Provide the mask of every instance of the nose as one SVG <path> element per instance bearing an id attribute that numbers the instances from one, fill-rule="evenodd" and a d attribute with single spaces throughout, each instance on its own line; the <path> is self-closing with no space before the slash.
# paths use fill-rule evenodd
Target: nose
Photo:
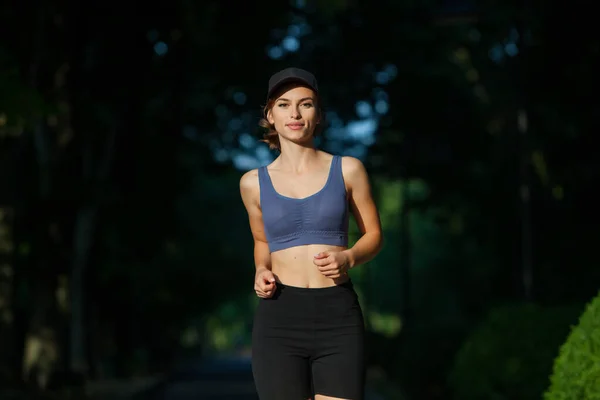
<path id="1" fill-rule="evenodd" d="M 294 119 L 298 119 L 302 116 L 301 115 L 297 107 L 291 107 L 291 117 Z"/>

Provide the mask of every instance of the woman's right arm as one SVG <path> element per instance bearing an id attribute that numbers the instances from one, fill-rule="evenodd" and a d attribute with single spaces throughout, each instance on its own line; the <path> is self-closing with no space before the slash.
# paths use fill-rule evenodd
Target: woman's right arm
<path id="1" fill-rule="evenodd" d="M 254 241 L 254 258 L 257 278 L 255 284 L 255 288 L 259 297 L 267 297 L 272 294 L 275 284 L 275 280 L 271 272 L 271 258 L 267 240 L 265 235 L 259 199 L 260 195 L 260 190 L 258 176 L 258 171 L 255 169 L 245 173 L 240 180 L 240 191 L 243 202 L 248 214 L 250 227 Z"/>

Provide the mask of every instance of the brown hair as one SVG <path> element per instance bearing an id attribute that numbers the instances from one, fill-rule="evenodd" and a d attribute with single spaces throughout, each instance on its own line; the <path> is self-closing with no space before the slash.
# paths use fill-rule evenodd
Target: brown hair
<path id="1" fill-rule="evenodd" d="M 259 122 L 260 127 L 266 130 L 261 141 L 267 143 L 270 149 L 280 151 L 280 144 L 279 137 L 274 125 L 269 122 L 267 118 L 267 115 L 269 111 L 274 105 L 276 98 L 270 98 L 267 102 L 263 109 L 263 117 Z"/>
<path id="2" fill-rule="evenodd" d="M 279 136 L 274 125 L 269 122 L 267 118 L 268 113 L 274 105 L 278 96 L 274 96 L 269 99 L 263 109 L 263 118 L 261 118 L 258 124 L 260 127 L 266 130 L 261 141 L 267 143 L 270 149 L 281 151 Z M 324 124 L 323 121 L 323 113 L 320 104 L 320 99 L 318 95 L 315 101 L 320 122 L 315 128 L 313 132 L 315 138 L 320 131 Z"/>

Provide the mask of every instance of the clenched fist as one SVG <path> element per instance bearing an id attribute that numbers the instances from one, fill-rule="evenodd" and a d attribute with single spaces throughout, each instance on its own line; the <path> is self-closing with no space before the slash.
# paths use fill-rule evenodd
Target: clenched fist
<path id="1" fill-rule="evenodd" d="M 272 297 L 275 291 L 276 287 L 276 283 L 275 278 L 273 274 L 269 269 L 265 268 L 261 268 L 256 271 L 254 289 L 258 297 L 263 298 L 268 298 Z"/>
<path id="2" fill-rule="evenodd" d="M 313 262 L 324 276 L 333 279 L 339 278 L 347 272 L 349 268 L 349 261 L 347 256 L 344 252 L 330 251 L 325 251 L 314 256 Z"/>

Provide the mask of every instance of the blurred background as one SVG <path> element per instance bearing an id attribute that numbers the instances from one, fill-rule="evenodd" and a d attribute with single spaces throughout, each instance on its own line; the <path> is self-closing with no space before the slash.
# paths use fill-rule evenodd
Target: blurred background
<path id="1" fill-rule="evenodd" d="M 5 0 L 0 4 L 0 399 L 254 399 L 249 347 L 254 307 L 252 239 L 239 193 L 239 179 L 245 171 L 267 164 L 277 156 L 262 142 L 258 124 L 270 74 L 291 65 L 309 69 L 319 78 L 328 126 L 318 145 L 328 152 L 361 158 L 369 171 L 385 234 L 385 248 L 373 262 L 352 271 L 368 326 L 368 400 L 526 399 L 597 399 L 600 392 L 600 299 L 598 212 L 600 165 L 594 160 L 599 142 L 598 70 L 600 65 L 600 40 L 588 2 L 427 0 L 152 1 L 138 4 L 126 1 Z M 353 222 L 351 242 L 359 237 Z"/>

